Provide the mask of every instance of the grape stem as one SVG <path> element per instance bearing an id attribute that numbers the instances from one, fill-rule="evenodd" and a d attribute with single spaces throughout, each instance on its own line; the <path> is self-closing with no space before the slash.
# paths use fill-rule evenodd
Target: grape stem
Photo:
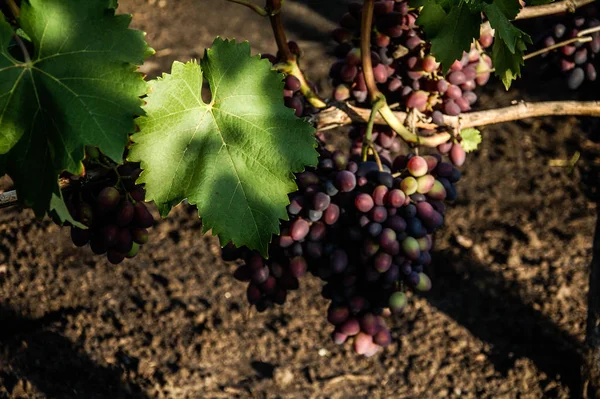
<path id="1" fill-rule="evenodd" d="M 303 73 L 298 64 L 297 58 L 290 50 L 285 32 L 281 15 L 281 10 L 284 0 L 266 0 L 266 6 L 264 10 L 268 13 L 270 20 L 274 36 L 280 55 L 283 59 L 281 63 L 275 65 L 275 69 L 281 72 L 295 76 L 301 83 L 300 91 L 311 105 L 316 108 L 322 109 L 327 107 L 327 103 L 322 99 L 313 91 L 305 78 Z"/>
<path id="2" fill-rule="evenodd" d="M 564 12 L 569 12 L 573 13 L 578 8 L 588 4 L 594 3 L 597 0 L 565 0 L 563 1 L 557 2 L 545 5 L 535 6 L 528 6 L 523 8 L 516 17 L 515 20 L 527 19 L 556 14 Z"/>
<path id="3" fill-rule="evenodd" d="M 523 60 L 527 60 L 539 55 L 546 53 L 553 50 L 576 42 L 583 43 L 592 41 L 594 39 L 590 36 L 583 36 L 581 37 L 577 37 L 561 42 L 555 44 L 541 49 L 528 54 L 523 57 Z"/>
<path id="4" fill-rule="evenodd" d="M 586 36 L 593 33 L 600 31 L 600 26 L 595 26 L 597 27 L 592 27 L 581 31 L 576 35 L 579 37 Z"/>
<path id="5" fill-rule="evenodd" d="M 270 15 L 265 8 L 263 8 L 249 1 L 243 0 L 227 0 L 227 1 L 238 4 L 243 5 L 249 8 L 261 16 L 265 17 Z"/>
<path id="6" fill-rule="evenodd" d="M 568 45 L 574 43 L 584 43 L 592 41 L 594 39 L 590 36 L 585 36 L 600 29 L 600 27 L 595 27 L 589 29 L 585 31 L 580 32 L 576 37 L 560 42 L 525 55 L 524 54 L 523 61 L 525 61 L 548 52 Z M 490 73 L 495 72 L 495 67 L 481 72 L 477 74 Z"/>
<path id="7" fill-rule="evenodd" d="M 386 105 L 385 98 L 378 98 L 374 103 L 370 113 L 369 119 L 365 133 L 363 141 L 361 156 L 362 155 L 363 162 L 367 160 L 368 152 L 368 148 L 372 147 L 372 133 L 376 116 L 382 106 Z"/>
<path id="8" fill-rule="evenodd" d="M 282 4 L 282 0 L 266 0 L 265 10 L 269 12 L 269 16 L 276 43 L 279 51 L 284 60 L 288 62 L 295 61 L 296 57 L 289 48 L 281 16 L 281 12 L 272 12 L 270 11 L 281 10 Z"/>
<path id="9" fill-rule="evenodd" d="M 373 71 L 370 46 L 371 40 L 371 28 L 374 10 L 374 0 L 365 0 L 363 6 L 361 24 L 361 41 L 360 46 L 362 67 L 365 81 L 371 102 L 381 101 L 382 94 L 377 87 L 376 84 Z"/>
<path id="10" fill-rule="evenodd" d="M 30 55 L 22 39 L 15 33 L 14 36 L 13 34 L 15 40 L 22 52 L 24 57 L 24 60 L 26 64 L 30 64 L 31 60 Z"/>
<path id="11" fill-rule="evenodd" d="M 379 171 L 384 171 L 382 163 L 379 155 L 373 143 L 370 143 L 369 146 L 369 151 L 370 149 L 375 159 L 376 164 L 378 165 Z M 366 158 L 364 158 L 363 161 L 366 161 Z"/>
<path id="12" fill-rule="evenodd" d="M 299 80 L 300 84 L 300 91 L 310 104 L 314 107 L 319 109 L 323 109 L 327 107 L 327 103 L 314 92 L 305 78 L 303 73 L 300 68 L 296 60 L 279 63 L 274 65 L 274 69 L 282 73 L 295 76 Z"/>
<path id="13" fill-rule="evenodd" d="M 17 19 L 20 17 L 20 10 L 14 0 L 7 0 L 7 3 L 9 7 L 11 12 L 16 20 Z"/>
<path id="14" fill-rule="evenodd" d="M 374 9 L 374 0 L 365 0 L 363 4 L 361 23 L 361 41 L 360 46 L 362 67 L 365 81 L 368 91 L 370 99 L 374 108 L 377 103 L 381 102 L 382 105 L 378 106 L 378 110 L 381 116 L 390 127 L 406 142 L 418 145 L 435 146 L 446 142 L 451 137 L 447 133 L 443 133 L 429 137 L 421 137 L 409 131 L 398 119 L 392 110 L 388 106 L 385 96 L 381 93 L 377 87 L 374 76 L 373 71 L 370 46 L 371 42 L 371 32 Z"/>
<path id="15" fill-rule="evenodd" d="M 452 128 L 459 128 L 480 127 L 493 124 L 514 121 L 533 117 L 552 116 L 568 116 L 566 115 L 600 117 L 600 101 L 579 102 L 575 101 L 554 101 L 533 103 L 523 102 L 507 107 L 481 111 L 465 113 L 459 117 L 446 115 L 443 116 L 444 125 Z M 322 131 L 354 123 L 368 123 L 371 110 L 338 103 L 316 115 L 314 119 L 318 129 Z M 388 106 L 387 110 L 381 110 L 379 115 L 375 116 L 374 124 L 384 125 L 388 124 L 388 120 L 382 116 L 383 112 L 389 112 L 393 114 L 393 118 L 399 122 L 401 120 L 406 121 L 408 116 L 407 112 L 391 111 Z M 424 121 L 416 121 L 416 127 L 426 129 L 434 129 L 440 126 Z M 428 139 L 432 139 L 437 136 L 420 137 L 421 144 Z"/>

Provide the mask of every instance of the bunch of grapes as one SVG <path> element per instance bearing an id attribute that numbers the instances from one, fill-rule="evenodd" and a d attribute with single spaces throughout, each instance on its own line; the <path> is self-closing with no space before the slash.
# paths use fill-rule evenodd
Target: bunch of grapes
<path id="1" fill-rule="evenodd" d="M 370 356 L 391 342 L 391 337 L 384 318 L 402 310 L 407 301 L 405 291 L 407 287 L 424 291 L 430 289 L 431 283 L 423 268 L 431 262 L 432 234 L 443 225 L 445 208 L 444 201 L 456 199 L 455 183 L 460 179 L 460 172 L 450 164 L 442 161 L 440 155 L 420 156 L 413 154 L 397 157 L 388 165 L 350 159 L 339 151 L 332 152 L 322 149 L 318 166 L 297 175 L 299 190 L 291 195 L 288 209 L 289 221 L 283 222 L 280 236 L 275 237 L 270 247 L 271 258 L 267 260 L 246 251 L 230 257 L 231 247 L 224 251 L 225 258 L 245 257 L 245 264 L 236 269 L 236 278 L 250 282 L 247 293 L 249 302 L 262 311 L 271 303 L 282 303 L 286 296 L 281 292 L 297 286 L 297 279 L 308 271 L 324 281 L 323 296 L 331 301 L 327 318 L 334 327 L 333 340 L 340 344 L 352 339 L 356 353 Z"/>
<path id="2" fill-rule="evenodd" d="M 439 64 L 430 52 L 430 45 L 423 39 L 424 33 L 415 23 L 418 16 L 416 11 L 410 10 L 407 0 L 380 0 L 375 2 L 371 50 L 374 77 L 382 93 L 386 95 L 389 103 L 399 103 L 407 108 L 430 114 L 436 109 L 453 116 L 469 110 L 477 100 L 477 96 L 474 92 L 475 88 L 485 84 L 489 80 L 491 68 L 491 59 L 483 50 L 491 45 L 493 38 L 490 33 L 483 35 L 462 58 L 452 64 L 448 73 L 441 70 Z M 361 65 L 360 36 L 360 24 L 362 9 L 362 3 L 350 3 L 347 12 L 340 21 L 341 27 L 333 31 L 333 38 L 339 43 L 334 52 L 339 59 L 331 68 L 330 75 L 335 84 L 334 96 L 337 101 L 345 101 L 352 98 L 361 103 L 367 100 L 367 89 Z"/>
<path id="3" fill-rule="evenodd" d="M 73 218 L 88 228 L 84 229 L 71 225 L 71 239 L 76 246 L 81 247 L 88 245 L 93 252 L 98 255 L 105 254 L 109 262 L 113 264 L 119 264 L 126 258 L 136 257 L 140 247 L 148 241 L 148 229 L 154 225 L 154 219 L 144 203 L 145 192 L 143 187 L 134 183 L 141 172 L 137 164 L 125 164 L 118 167 L 104 170 L 104 176 L 98 180 L 88 181 L 84 177 L 73 182 L 66 198 L 67 206 Z"/>
<path id="4" fill-rule="evenodd" d="M 248 283 L 246 293 L 248 303 L 256 308 L 258 312 L 263 312 L 275 304 L 281 305 L 285 303 L 288 291 L 299 289 L 299 278 L 306 274 L 307 266 L 305 259 L 300 255 L 294 256 L 292 250 L 287 250 L 272 244 L 269 252 L 270 258 L 266 259 L 256 252 L 244 248 L 240 250 L 230 246 L 223 251 L 223 259 L 228 260 L 243 259 L 244 263 L 235 270 L 234 276 L 237 280 Z"/>
<path id="5" fill-rule="evenodd" d="M 577 41 L 561 47 L 552 54 L 554 59 L 562 72 L 567 75 L 567 84 L 570 89 L 574 90 L 580 87 L 585 80 L 592 82 L 596 81 L 600 48 L 600 31 L 590 33 L 592 40 L 587 42 L 581 42 Z M 598 19 L 599 11 L 597 6 L 592 4 L 586 7 L 581 8 L 576 14 L 567 16 L 560 22 L 555 25 L 549 35 L 545 37 L 543 43 L 545 47 L 549 47 L 561 42 L 574 38 L 582 31 L 593 28 L 600 27 L 600 20 Z"/>

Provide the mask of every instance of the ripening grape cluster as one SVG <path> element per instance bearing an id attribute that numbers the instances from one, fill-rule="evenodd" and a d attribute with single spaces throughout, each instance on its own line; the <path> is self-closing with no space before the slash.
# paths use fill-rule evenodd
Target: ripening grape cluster
<path id="1" fill-rule="evenodd" d="M 452 64 L 448 73 L 441 70 L 439 64 L 430 53 L 430 46 L 424 39 L 424 33 L 415 23 L 418 16 L 417 11 L 410 9 L 407 0 L 380 0 L 375 2 L 371 50 L 374 77 L 382 93 L 386 95 L 388 103 L 398 103 L 410 109 L 415 109 L 425 113 L 430 113 L 436 109 L 453 116 L 470 110 L 472 105 L 477 101 L 476 87 L 483 85 L 490 79 L 491 59 L 483 50 L 491 45 L 493 38 L 490 34 L 483 35 L 462 58 Z M 330 76 L 334 82 L 334 96 L 337 101 L 345 101 L 353 98 L 360 103 L 365 102 L 368 93 L 361 65 L 360 36 L 361 3 L 351 3 L 348 7 L 349 12 L 342 17 L 339 27 L 331 33 L 338 45 L 334 51 L 339 60 L 331 67 Z"/>
<path id="2" fill-rule="evenodd" d="M 237 279 L 248 282 L 247 295 L 249 302 L 261 311 L 273 303 L 284 303 L 286 290 L 298 288 L 298 279 L 308 271 L 324 281 L 322 296 L 331 301 L 327 317 L 333 328 L 332 338 L 338 345 L 351 340 L 356 353 L 373 356 L 380 348 L 389 344 L 392 338 L 384 320 L 394 313 L 401 311 L 407 302 L 406 288 L 428 291 L 432 283 L 423 270 L 431 261 L 432 235 L 444 224 L 445 200 L 453 201 L 457 195 L 455 185 L 462 175 L 452 164 L 443 161 L 440 155 L 419 156 L 414 154 L 398 156 L 390 163 L 366 162 L 355 161 L 339 151 L 331 152 L 321 148 L 319 165 L 297 175 L 298 191 L 291 195 L 288 209 L 289 221 L 283 222 L 279 236 L 274 238 L 269 250 L 270 257 L 267 261 L 255 253 L 226 247 L 223 252 L 225 260 L 243 257 L 245 263 L 234 272 Z"/>
<path id="3" fill-rule="evenodd" d="M 84 178 L 80 183 L 74 182 L 66 199 L 69 211 L 75 220 L 89 228 L 83 229 L 71 225 L 71 239 L 76 246 L 81 247 L 88 245 L 93 252 L 99 255 L 106 254 L 107 260 L 113 264 L 119 264 L 126 258 L 132 258 L 136 256 L 141 246 L 148 241 L 148 228 L 152 227 L 154 223 L 153 217 L 144 203 L 145 192 L 143 187 L 134 183 L 141 172 L 137 164 L 125 164 L 113 170 L 108 169 L 106 175 L 97 181 L 87 183 Z"/>
<path id="4" fill-rule="evenodd" d="M 568 87 L 573 90 L 579 88 L 586 80 L 590 82 L 596 81 L 598 72 L 600 56 L 600 31 L 590 33 L 592 40 L 587 42 L 576 42 L 563 46 L 556 50 L 552 55 L 557 62 L 561 71 L 566 74 Z M 568 15 L 560 22 L 554 25 L 550 33 L 543 41 L 544 47 L 549 47 L 561 42 L 574 38 L 582 31 L 593 28 L 600 27 L 599 11 L 599 7 L 593 4 L 582 8 L 574 15 Z"/>
<path id="5" fill-rule="evenodd" d="M 299 279 L 307 272 L 307 265 L 305 259 L 300 255 L 294 257 L 294 251 L 298 251 L 298 248 L 286 248 L 271 246 L 268 261 L 254 251 L 250 251 L 245 248 L 237 249 L 230 244 L 223 249 L 223 260 L 235 260 L 239 258 L 244 259 L 244 264 L 236 269 L 234 276 L 237 280 L 248 283 L 246 293 L 247 302 L 256 308 L 259 312 L 263 312 L 275 304 L 281 305 L 285 303 L 288 291 L 299 289 Z"/>

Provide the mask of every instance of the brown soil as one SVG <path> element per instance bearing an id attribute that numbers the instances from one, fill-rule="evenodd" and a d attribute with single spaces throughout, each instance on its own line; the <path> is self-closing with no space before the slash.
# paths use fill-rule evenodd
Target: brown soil
<path id="1" fill-rule="evenodd" d="M 327 304 L 320 296 L 320 281 L 307 276 L 285 306 L 260 314 L 248 311 L 243 285 L 231 278 L 235 264 L 221 262 L 217 240 L 200 234 L 200 223 L 193 210 L 181 205 L 155 227 L 149 243 L 137 258 L 116 266 L 70 244 L 67 231 L 47 221 L 35 221 L 30 211 L 4 210 L 0 213 L 0 398 L 532 398 L 560 398 L 579 397 L 580 354 L 585 331 L 588 266 L 591 259 L 596 204 L 585 196 L 581 182 L 583 168 L 550 167 L 549 160 L 569 158 L 585 141 L 578 119 L 558 118 L 506 124 L 485 129 L 482 149 L 469 157 L 459 189 L 459 200 L 449 209 L 446 228 L 438 236 L 432 277 L 435 288 L 425 295 L 412 296 L 407 312 L 392 320 L 394 344 L 369 360 L 331 342 L 325 315 Z M 240 6 L 220 0 L 121 0 L 123 11 L 134 13 L 134 25 L 148 32 L 148 41 L 159 53 L 143 67 L 151 76 L 168 69 L 172 61 L 200 57 L 216 35 L 250 40 L 255 52 L 273 51 L 274 42 L 265 21 Z M 286 22 L 306 53 L 305 65 L 317 82 L 326 85 L 328 34 L 344 2 L 290 1 Z M 507 94 L 495 84 L 482 95 L 481 107 L 508 105 L 512 99 L 541 98 L 540 89 L 524 92 L 524 84 Z M 527 77 L 530 87 L 540 83 L 534 72 Z"/>

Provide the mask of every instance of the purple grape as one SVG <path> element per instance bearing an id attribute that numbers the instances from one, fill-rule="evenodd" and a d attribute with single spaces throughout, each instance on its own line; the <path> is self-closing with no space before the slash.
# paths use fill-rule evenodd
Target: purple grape
<path id="1" fill-rule="evenodd" d="M 356 196 L 354 203 L 356 208 L 361 212 L 365 212 L 364 213 L 368 212 L 373 208 L 374 204 L 373 198 L 369 195 L 364 193 L 361 193 Z"/>
<path id="2" fill-rule="evenodd" d="M 71 239 L 74 245 L 78 247 L 82 247 L 86 245 L 89 241 L 90 237 L 90 233 L 89 229 L 84 230 L 73 226 L 72 228 L 71 226 Z"/>
<path id="3" fill-rule="evenodd" d="M 112 249 L 109 249 L 107 253 L 107 258 L 110 263 L 114 264 L 118 264 L 122 262 L 125 258 L 125 254 Z"/>
<path id="4" fill-rule="evenodd" d="M 304 239 L 307 235 L 310 227 L 307 221 L 303 219 L 298 219 L 292 223 L 290 231 L 290 236 L 296 241 L 300 241 Z"/>
<path id="5" fill-rule="evenodd" d="M 116 208 L 119 203 L 120 199 L 120 193 L 116 188 L 112 187 L 106 187 L 99 192 L 97 199 L 98 207 L 101 212 L 108 212 Z"/>
<path id="6" fill-rule="evenodd" d="M 121 204 L 117 210 L 116 223 L 119 227 L 124 227 L 130 224 L 134 217 L 134 206 L 129 201 L 125 200 Z"/>
<path id="7" fill-rule="evenodd" d="M 444 105 L 444 109 L 445 113 L 451 116 L 456 116 L 460 114 L 461 110 L 459 106 L 451 99 L 450 99 L 446 101 Z"/>

